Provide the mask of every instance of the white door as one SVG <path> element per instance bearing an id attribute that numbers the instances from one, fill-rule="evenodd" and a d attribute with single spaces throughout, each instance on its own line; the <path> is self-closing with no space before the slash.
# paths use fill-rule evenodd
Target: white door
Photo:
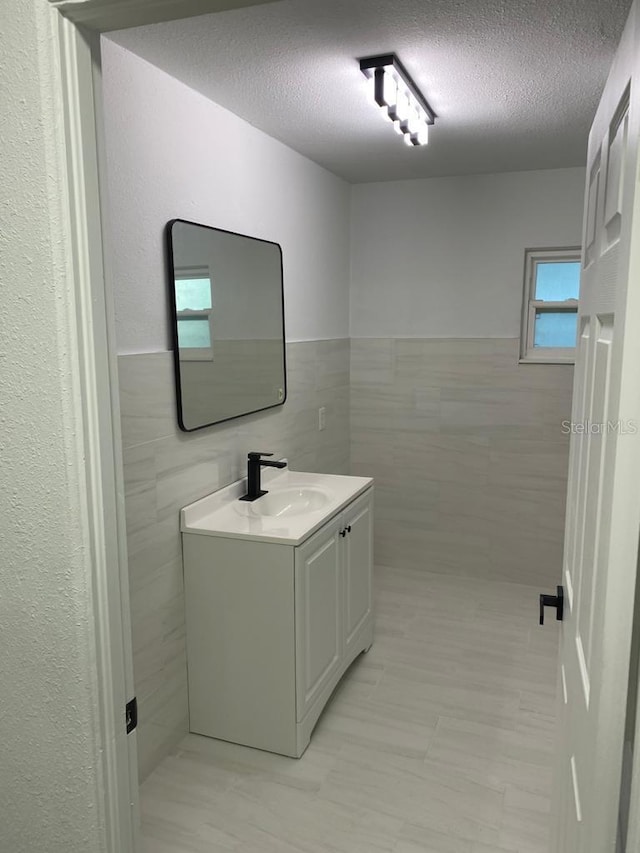
<path id="1" fill-rule="evenodd" d="M 343 526 L 344 614 L 344 635 L 345 653 L 347 658 L 352 647 L 360 638 L 360 631 L 372 609 L 373 522 L 372 513 L 373 502 L 372 495 L 368 494 L 355 501 L 353 505 L 343 516 Z"/>
<path id="2" fill-rule="evenodd" d="M 583 243 L 583 268 L 572 418 L 575 432 L 572 436 L 563 574 L 565 613 L 561 631 L 559 713 L 560 724 L 554 806 L 557 810 L 551 849 L 559 853 L 611 853 L 615 850 L 640 511 L 640 439 L 636 425 L 640 423 L 640 214 L 640 195 L 636 191 L 640 121 L 640 73 L 636 67 L 640 56 L 639 10 L 636 2 L 633 7 L 589 137 Z"/>
<path id="3" fill-rule="evenodd" d="M 342 520 L 338 517 L 296 550 L 295 563 L 296 660 L 297 719 L 302 720 L 308 710 L 339 667 L 342 659 L 341 560 L 341 538 Z"/>

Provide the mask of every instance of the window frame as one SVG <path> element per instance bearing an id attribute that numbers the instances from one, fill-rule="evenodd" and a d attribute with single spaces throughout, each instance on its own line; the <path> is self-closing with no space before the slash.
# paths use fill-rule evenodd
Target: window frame
<path id="1" fill-rule="evenodd" d="M 565 312 L 579 315 L 579 300 L 547 301 L 535 299 L 536 267 L 539 262 L 572 262 L 581 264 L 581 249 L 578 245 L 573 247 L 525 249 L 524 277 L 521 328 L 520 363 L 534 363 L 571 364 L 575 363 L 576 347 L 534 347 L 536 312 Z"/>

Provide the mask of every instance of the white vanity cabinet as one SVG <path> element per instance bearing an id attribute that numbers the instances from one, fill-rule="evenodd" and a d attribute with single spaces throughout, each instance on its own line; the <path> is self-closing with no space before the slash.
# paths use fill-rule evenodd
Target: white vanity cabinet
<path id="1" fill-rule="evenodd" d="M 372 585 L 372 493 L 366 493 L 346 508 L 339 517 L 330 522 L 295 551 L 296 675 L 297 720 L 302 720 L 318 706 L 313 724 L 340 676 L 355 657 L 371 644 Z"/>
<path id="2" fill-rule="evenodd" d="M 190 720 L 190 731 L 296 757 L 303 754 L 318 718 L 337 683 L 351 662 L 372 644 L 372 487 L 341 509 L 305 540 L 295 545 L 183 532 Z"/>

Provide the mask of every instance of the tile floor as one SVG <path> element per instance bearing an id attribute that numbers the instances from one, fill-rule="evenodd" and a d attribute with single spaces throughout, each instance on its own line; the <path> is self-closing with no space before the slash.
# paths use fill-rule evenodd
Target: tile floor
<path id="1" fill-rule="evenodd" d="M 536 623 L 539 588 L 381 567 L 376 570 L 376 631 L 373 648 L 352 665 L 321 717 L 305 755 L 299 761 L 193 735 L 187 736 L 174 753 L 165 759 L 141 787 L 143 853 L 400 853 L 548 853 L 558 630 L 554 622 L 540 629 Z"/>

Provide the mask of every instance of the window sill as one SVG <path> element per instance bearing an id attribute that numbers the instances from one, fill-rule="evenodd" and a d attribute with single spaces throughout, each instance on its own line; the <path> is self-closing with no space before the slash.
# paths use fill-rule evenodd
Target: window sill
<path id="1" fill-rule="evenodd" d="M 550 356 L 536 356 L 538 357 L 527 356 L 519 358 L 519 364 L 562 364 L 575 365 L 575 356 L 565 357 L 548 355 Z"/>

